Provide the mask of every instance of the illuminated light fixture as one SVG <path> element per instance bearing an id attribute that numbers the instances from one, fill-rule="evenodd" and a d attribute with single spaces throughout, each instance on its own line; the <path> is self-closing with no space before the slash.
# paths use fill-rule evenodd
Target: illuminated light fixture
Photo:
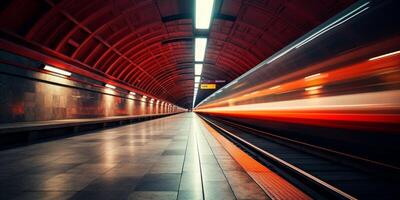
<path id="1" fill-rule="evenodd" d="M 214 0 L 196 0 L 196 11 L 195 9 L 196 14 L 195 21 L 195 25 L 196 29 L 209 29 L 212 15 Z"/>
<path id="2" fill-rule="evenodd" d="M 195 64 L 195 75 L 201 76 L 200 75 L 202 74 L 203 64 Z"/>
<path id="3" fill-rule="evenodd" d="M 109 84 L 105 84 L 105 87 L 112 89 L 116 89 L 116 87 L 114 86 Z"/>
<path id="4" fill-rule="evenodd" d="M 306 88 L 305 87 L 305 91 L 309 91 L 321 89 L 323 87 L 321 86 L 315 86 Z"/>
<path id="5" fill-rule="evenodd" d="M 278 85 L 276 86 L 271 87 L 268 89 L 272 90 L 277 89 L 281 87 L 282 86 Z"/>
<path id="6" fill-rule="evenodd" d="M 144 99 L 147 99 L 147 96 L 143 95 L 142 98 L 142 99 L 146 100 Z"/>
<path id="7" fill-rule="evenodd" d="M 49 65 L 45 65 L 44 70 L 45 70 L 56 73 L 62 75 L 67 76 L 71 76 L 72 74 L 71 72 L 57 68 Z"/>
<path id="8" fill-rule="evenodd" d="M 199 83 L 201 78 L 200 76 L 195 76 L 195 83 Z"/>
<path id="9" fill-rule="evenodd" d="M 136 95 L 136 93 L 134 92 L 129 92 L 130 95 Z"/>
<path id="10" fill-rule="evenodd" d="M 207 42 L 207 38 L 195 38 L 195 61 L 198 62 L 203 62 L 204 60 L 206 48 Z"/>
<path id="11" fill-rule="evenodd" d="M 311 75 L 304 78 L 306 80 L 314 79 L 315 78 L 321 76 L 321 73 L 316 73 L 318 74 Z"/>
<path id="12" fill-rule="evenodd" d="M 399 54 L 400 53 L 400 49 L 399 51 L 397 51 L 381 55 L 381 56 L 374 57 L 369 59 L 369 61 L 375 60 L 390 56 L 397 54 Z"/>

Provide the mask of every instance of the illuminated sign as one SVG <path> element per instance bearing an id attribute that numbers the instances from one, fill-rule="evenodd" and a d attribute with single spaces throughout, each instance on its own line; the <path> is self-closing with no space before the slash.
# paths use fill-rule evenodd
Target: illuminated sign
<path id="1" fill-rule="evenodd" d="M 200 87 L 200 89 L 216 89 L 216 84 L 201 84 Z"/>

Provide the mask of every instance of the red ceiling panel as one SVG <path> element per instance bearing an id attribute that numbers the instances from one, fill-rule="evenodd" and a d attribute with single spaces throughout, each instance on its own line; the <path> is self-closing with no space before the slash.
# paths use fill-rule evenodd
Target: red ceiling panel
<path id="1" fill-rule="evenodd" d="M 191 106 L 193 91 L 193 44 L 192 39 L 195 35 L 192 21 L 193 15 L 194 1 L 180 0 L 53 0 L 11 0 L 3 4 L 0 16 L 1 31 L 17 38 L 41 47 L 37 50 L 64 58 L 66 57 L 107 77 L 113 77 L 143 91 L 182 106 Z M 350 4 L 353 0 L 296 1 L 274 0 L 216 0 L 214 19 L 211 26 L 203 73 L 204 79 L 223 79 L 228 82 L 251 68 L 286 45 Z"/>

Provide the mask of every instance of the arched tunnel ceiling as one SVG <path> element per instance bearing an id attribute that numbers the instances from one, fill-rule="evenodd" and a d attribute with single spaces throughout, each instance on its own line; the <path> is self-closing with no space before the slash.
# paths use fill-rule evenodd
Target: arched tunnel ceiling
<path id="1" fill-rule="evenodd" d="M 18 37 L 29 43 L 35 44 L 58 55 L 65 56 L 83 65 L 118 79 L 141 90 L 184 107 L 191 107 L 194 81 L 193 56 L 193 38 L 196 33 L 193 26 L 194 1 L 190 0 L 15 0 L 11 1 L 3 0 L 1 4 L 1 31 Z M 352 0 L 216 0 L 212 24 L 208 34 L 209 40 L 206 53 L 203 77 L 210 80 L 224 80 L 228 82 L 237 77 L 303 34 L 320 24 L 352 3 Z"/>

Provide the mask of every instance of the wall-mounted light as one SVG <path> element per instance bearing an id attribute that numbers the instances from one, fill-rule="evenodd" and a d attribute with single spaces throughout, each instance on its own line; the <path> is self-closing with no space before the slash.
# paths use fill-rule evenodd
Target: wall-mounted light
<path id="1" fill-rule="evenodd" d="M 105 84 L 105 87 L 112 89 L 116 89 L 116 87 L 114 86 L 109 84 Z"/>
<path id="2" fill-rule="evenodd" d="M 43 69 L 48 71 L 56 73 L 62 75 L 67 76 L 71 76 L 72 74 L 71 72 L 57 68 L 49 65 L 45 65 Z"/>
<path id="3" fill-rule="evenodd" d="M 195 10 L 196 14 L 195 21 L 195 25 L 196 29 L 209 29 L 211 20 L 212 12 L 213 8 L 214 0 L 196 0 L 196 5 L 195 3 L 196 8 Z"/>
<path id="4" fill-rule="evenodd" d="M 136 93 L 134 92 L 129 92 L 130 95 L 136 95 Z"/>

